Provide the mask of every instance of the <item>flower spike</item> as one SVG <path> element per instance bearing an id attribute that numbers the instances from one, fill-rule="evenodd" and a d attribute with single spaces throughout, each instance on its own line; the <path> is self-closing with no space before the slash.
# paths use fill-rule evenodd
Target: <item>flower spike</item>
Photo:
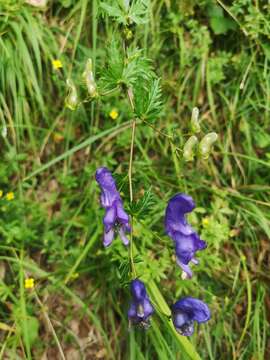
<path id="1" fill-rule="evenodd" d="M 191 336 L 194 331 L 194 321 L 200 323 L 207 322 L 211 318 L 211 314 L 209 309 L 207 305 L 202 301 L 198 299 L 191 297 L 185 297 L 176 302 L 172 307 L 172 317 L 173 323 L 176 329 L 181 335 L 186 336 Z"/>
<path id="2" fill-rule="evenodd" d="M 192 272 L 189 266 L 190 261 L 197 265 L 198 261 L 195 257 L 196 251 L 205 249 L 207 245 L 206 245 L 205 241 L 201 240 L 199 236 L 195 231 L 188 223 L 185 217 L 186 214 L 192 211 L 195 207 L 195 203 L 191 197 L 183 193 L 179 193 L 169 200 L 166 210 L 165 217 L 165 226 L 167 234 L 173 239 L 175 246 L 177 262 L 184 272 L 184 276 L 181 278 L 192 278 Z"/>
<path id="3" fill-rule="evenodd" d="M 145 286 L 143 282 L 138 279 L 136 279 L 131 282 L 130 290 L 131 288 L 132 300 L 128 313 L 128 317 L 132 324 L 144 326 L 142 327 L 147 328 L 149 325 L 150 316 L 154 313 L 154 309 L 147 294 Z"/>
<path id="4" fill-rule="evenodd" d="M 105 247 L 109 246 L 113 241 L 115 229 L 118 229 L 120 237 L 125 245 L 129 245 L 129 241 L 125 234 L 126 232 L 130 232 L 129 217 L 125 211 L 123 207 L 123 203 L 119 193 L 116 187 L 115 181 L 110 171 L 105 167 L 100 167 L 96 172 L 96 180 L 99 185 L 101 189 L 101 194 L 100 199 L 101 205 L 105 210 L 105 214 L 103 219 L 104 229 L 104 237 L 103 242 Z"/>

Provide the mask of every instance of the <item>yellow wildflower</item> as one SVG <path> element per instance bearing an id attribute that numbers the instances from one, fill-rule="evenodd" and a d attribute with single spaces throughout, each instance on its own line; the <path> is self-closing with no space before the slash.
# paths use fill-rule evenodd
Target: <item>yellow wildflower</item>
<path id="1" fill-rule="evenodd" d="M 0 190 L 0 197 L 1 199 L 3 195 L 3 191 L 1 190 Z"/>
<path id="2" fill-rule="evenodd" d="M 77 273 L 73 273 L 71 276 L 71 278 L 75 280 L 76 279 L 79 277 L 79 273 L 75 272 Z"/>
<path id="3" fill-rule="evenodd" d="M 206 227 L 209 225 L 209 219 L 210 218 L 206 217 L 202 219 L 202 224 L 205 228 Z"/>
<path id="4" fill-rule="evenodd" d="M 54 133 L 53 135 L 53 139 L 55 143 L 60 143 L 64 140 L 64 136 L 62 134 L 58 133 Z"/>
<path id="5" fill-rule="evenodd" d="M 133 35 L 132 31 L 129 29 L 125 29 L 125 31 L 124 31 L 126 39 L 128 40 L 132 39 Z"/>
<path id="6" fill-rule="evenodd" d="M 13 200 L 14 198 L 15 197 L 13 192 L 8 192 L 6 195 L 6 200 L 9 201 Z"/>
<path id="7" fill-rule="evenodd" d="M 109 116 L 112 118 L 110 119 L 116 120 L 118 118 L 119 114 L 117 110 L 118 109 L 113 108 L 115 109 L 112 109 L 110 113 L 109 112 Z"/>
<path id="8" fill-rule="evenodd" d="M 34 279 L 32 278 L 26 278 L 25 281 L 24 285 L 26 289 L 30 289 L 34 288 Z"/>
<path id="9" fill-rule="evenodd" d="M 237 230 L 235 229 L 231 229 L 229 233 L 230 238 L 231 237 L 235 237 L 237 234 Z"/>
<path id="10" fill-rule="evenodd" d="M 52 60 L 52 65 L 55 70 L 56 70 L 63 67 L 62 62 L 58 59 L 54 59 L 56 60 Z"/>

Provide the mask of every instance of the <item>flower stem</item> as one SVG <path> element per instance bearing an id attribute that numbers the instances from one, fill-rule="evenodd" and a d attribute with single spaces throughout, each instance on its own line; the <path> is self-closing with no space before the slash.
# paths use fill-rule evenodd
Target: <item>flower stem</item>
<path id="1" fill-rule="evenodd" d="M 136 119 L 135 117 L 132 121 L 132 129 L 131 140 L 130 153 L 129 164 L 128 175 L 129 183 L 130 203 L 134 202 L 133 201 L 133 197 L 132 176 L 133 159 L 134 149 L 135 138 L 136 124 Z M 133 222 L 133 217 L 131 214 L 131 224 L 130 243 L 129 254 L 131 267 L 132 275 L 133 279 L 137 277 L 136 272 L 134 261 L 133 252 L 133 226 L 134 220 Z M 132 110 L 134 110 L 133 95 L 133 93 L 131 88 L 129 88 L 127 92 L 128 97 Z"/>
<path id="2" fill-rule="evenodd" d="M 129 181 L 129 185 L 130 201 L 132 204 L 133 200 L 133 195 L 132 178 L 132 170 L 133 162 L 134 146 L 135 136 L 136 124 L 136 120 L 135 118 L 132 122 L 132 131 L 131 142 L 130 151 L 129 166 L 128 175 Z"/>
<path id="3" fill-rule="evenodd" d="M 173 137 L 172 135 L 167 134 L 162 131 L 158 129 L 153 125 L 147 121 L 143 119 L 141 121 L 145 123 L 146 125 L 150 127 L 159 134 L 163 136 L 168 138 L 171 141 Z"/>

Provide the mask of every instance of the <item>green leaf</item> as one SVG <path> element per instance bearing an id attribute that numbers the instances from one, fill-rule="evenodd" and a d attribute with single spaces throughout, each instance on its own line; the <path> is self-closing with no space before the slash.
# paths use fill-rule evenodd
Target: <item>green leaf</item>
<path id="1" fill-rule="evenodd" d="M 135 101 L 135 113 L 137 117 L 146 120 L 155 120 L 160 114 L 163 108 L 162 93 L 160 85 L 160 79 L 153 79 L 143 87 L 139 84 L 136 85 L 134 93 Z"/>
<path id="2" fill-rule="evenodd" d="M 110 5 L 104 2 L 100 3 L 100 7 L 108 14 L 108 16 L 115 18 L 116 21 L 120 24 L 128 25 L 127 24 L 127 18 L 124 11 L 120 6 L 119 2 L 115 1 Z"/>
<path id="3" fill-rule="evenodd" d="M 210 18 L 210 24 L 212 29 L 216 35 L 224 34 L 228 31 L 235 28 L 235 24 L 233 21 L 233 20 L 223 17 L 214 17 Z"/>
<path id="4" fill-rule="evenodd" d="M 149 0 L 136 0 L 138 1 L 133 1 L 130 7 L 129 14 L 129 18 L 131 21 L 131 23 L 139 24 L 143 24 L 147 22 L 148 20 L 148 16 Z"/>
<path id="5" fill-rule="evenodd" d="M 210 19 L 210 25 L 213 31 L 216 35 L 225 34 L 227 31 L 235 29 L 236 25 L 235 21 L 230 18 L 226 18 L 224 15 L 224 11 L 223 10 L 220 6 L 216 5 L 212 5 L 208 7 L 207 12 Z"/>
<path id="6" fill-rule="evenodd" d="M 136 202 L 134 202 L 130 204 L 130 213 L 134 216 L 138 218 L 141 218 L 148 214 L 152 209 L 155 203 L 155 201 L 153 193 L 151 192 L 151 188 L 144 193 L 144 195 Z"/>
<path id="7" fill-rule="evenodd" d="M 100 6 L 109 16 L 114 18 L 119 24 L 127 25 L 136 24 L 145 24 L 148 20 L 148 16 L 149 0 L 137 0 L 132 1 L 131 5 L 127 6 L 122 3 L 122 1 L 116 1 L 114 0 L 109 3 L 101 2 Z"/>
<path id="8" fill-rule="evenodd" d="M 32 316 L 28 316 L 25 321 L 26 325 L 23 330 L 23 338 L 25 343 L 28 342 L 30 346 L 31 347 L 35 342 L 38 338 L 39 324 L 39 322 L 37 318 Z M 27 331 L 27 335 L 26 337 L 26 333 Z"/>
<path id="9" fill-rule="evenodd" d="M 267 131 L 265 131 L 259 126 L 254 126 L 254 130 L 253 135 L 257 146 L 261 148 L 265 148 L 269 146 L 270 146 L 270 136 Z"/>
<path id="10" fill-rule="evenodd" d="M 224 12 L 222 8 L 218 5 L 210 5 L 212 6 L 208 6 L 207 11 L 209 17 L 218 17 L 222 18 L 224 16 Z"/>
<path id="11" fill-rule="evenodd" d="M 199 360 L 201 359 L 199 355 L 192 344 L 186 337 L 182 336 L 176 331 L 172 322 L 172 320 L 168 320 L 168 325 L 169 329 L 172 334 L 176 339 L 178 342 L 180 346 L 184 351 L 187 356 L 188 357 L 183 357 L 184 359 Z M 154 281 L 150 281 L 147 285 L 150 292 L 151 297 L 161 310 L 162 312 L 168 316 L 170 316 L 171 312 L 169 307 L 166 302 L 158 287 L 155 283 Z M 164 315 L 161 316 L 164 317 Z"/>
<path id="12" fill-rule="evenodd" d="M 118 41 L 113 40 L 109 46 L 107 59 L 108 59 L 106 68 L 101 70 L 100 69 L 101 79 L 101 86 L 105 90 L 110 90 L 120 85 L 123 85 L 127 87 L 131 87 L 136 84 L 140 84 L 150 80 L 153 75 L 151 63 L 147 58 L 143 56 L 143 51 L 136 48 L 131 50 L 127 48 L 127 53 L 125 57 L 122 47 Z"/>

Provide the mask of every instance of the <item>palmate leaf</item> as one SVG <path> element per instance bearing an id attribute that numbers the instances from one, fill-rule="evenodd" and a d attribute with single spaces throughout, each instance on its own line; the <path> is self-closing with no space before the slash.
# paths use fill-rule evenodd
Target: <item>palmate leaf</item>
<path id="1" fill-rule="evenodd" d="M 138 118 L 146 120 L 155 120 L 160 114 L 163 108 L 162 93 L 160 85 L 160 79 L 152 79 L 149 83 L 142 87 L 138 84 L 134 87 L 135 107 L 135 113 Z"/>
<path id="2" fill-rule="evenodd" d="M 145 82 L 150 80 L 154 75 L 152 68 L 151 61 L 143 56 L 143 51 L 136 48 L 127 51 L 127 58 L 123 72 L 123 82 L 128 86 L 133 86 L 137 83 Z"/>
<path id="3" fill-rule="evenodd" d="M 104 68 L 102 68 L 98 71 L 100 74 L 100 86 L 105 89 L 109 90 L 117 87 L 122 80 L 124 68 L 124 57 L 119 45 L 117 41 L 112 40 L 107 52 L 107 62 Z"/>
<path id="4" fill-rule="evenodd" d="M 147 22 L 148 20 L 148 16 L 149 0 L 136 0 L 138 1 L 133 1 L 130 7 L 129 12 L 129 17 L 133 23 L 139 24 L 143 24 Z"/>
<path id="5" fill-rule="evenodd" d="M 106 12 L 108 16 L 113 17 L 119 24 L 123 24 L 126 25 L 127 19 L 126 14 L 124 8 L 122 8 L 120 2 L 118 1 L 114 1 L 110 3 L 107 2 L 107 3 L 104 2 L 100 3 L 100 7 Z"/>
<path id="6" fill-rule="evenodd" d="M 152 67 L 150 60 L 144 57 L 141 50 L 138 50 L 137 48 L 130 50 L 128 48 L 126 57 L 124 56 L 122 48 L 116 40 L 113 40 L 108 50 L 108 60 L 105 68 L 100 71 L 101 76 L 100 81 L 100 85 L 105 89 L 112 89 L 120 85 L 123 85 L 127 87 L 131 87 L 138 83 L 149 81 L 153 75 Z"/>
<path id="7" fill-rule="evenodd" d="M 109 16 L 115 19 L 118 23 L 126 26 L 132 24 L 145 24 L 148 20 L 148 14 L 149 0 L 138 0 L 132 1 L 130 6 L 126 1 L 116 0 L 111 1 L 103 2 L 99 5 L 107 14 Z"/>

